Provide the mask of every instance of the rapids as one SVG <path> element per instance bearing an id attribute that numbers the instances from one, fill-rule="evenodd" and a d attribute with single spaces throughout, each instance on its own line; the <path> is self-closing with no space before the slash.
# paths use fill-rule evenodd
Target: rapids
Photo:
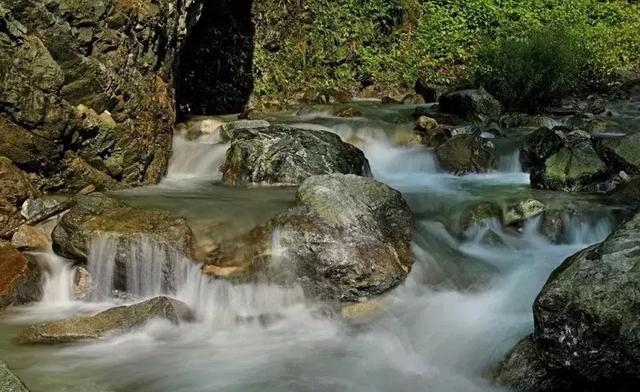
<path id="1" fill-rule="evenodd" d="M 26 324 L 93 312 L 133 299 L 94 296 L 84 302 L 72 300 L 73 270 L 68 262 L 49 251 L 35 255 L 46 270 L 44 301 L 38 304 L 10 309 L 0 318 L 0 355 L 35 391 L 60 392 L 111 391 L 115 392 L 206 391 L 408 391 L 461 392 L 498 390 L 486 382 L 484 375 L 520 338 L 532 330 L 532 302 L 549 275 L 570 254 L 602 240 L 611 232 L 619 209 L 594 196 L 545 193 L 528 188 L 528 174 L 522 172 L 517 155 L 517 138 L 495 139 L 501 155 L 498 172 L 458 177 L 439 171 L 432 151 L 421 146 L 401 146 L 394 143 L 394 135 L 412 128 L 408 115 L 413 106 L 383 106 L 361 103 L 366 118 L 340 119 L 323 112 L 299 116 L 280 114 L 277 120 L 314 130 L 329 130 L 358 145 L 369 159 L 374 177 L 402 191 L 417 218 L 413 248 L 417 261 L 405 284 L 379 299 L 381 312 L 372 322 L 351 324 L 326 316 L 324 308 L 305 299 L 300 288 L 265 285 L 234 285 L 204 277 L 195 264 L 141 240 L 130 242 L 131 265 L 127 272 L 128 291 L 139 298 L 168 293 L 187 303 L 196 312 L 197 322 L 176 327 L 164 322 L 153 322 L 141 330 L 104 342 L 69 346 L 29 347 L 15 345 L 11 340 Z M 137 206 L 167 208 L 187 217 L 198 236 L 204 236 L 212 222 L 225 222 L 229 235 L 249 228 L 293 204 L 295 189 L 283 187 L 231 188 L 218 184 L 226 147 L 207 134 L 192 142 L 177 133 L 167 178 L 157 186 L 120 192 L 116 195 Z M 561 244 L 553 244 L 541 235 L 537 218 L 527 222 L 521 233 L 504 229 L 494 221 L 465 233 L 463 241 L 451 235 L 447 229 L 464 204 L 483 199 L 506 203 L 532 196 L 548 204 L 569 200 L 580 207 L 580 214 L 565 217 L 569 229 Z M 88 266 L 101 294 L 111 292 L 115 244 L 106 236 L 92 242 Z M 480 240 L 489 229 L 497 234 L 504 245 L 488 245 Z M 171 274 L 173 287 L 162 286 L 162 274 Z M 147 263 L 148 258 L 162 258 L 162 269 L 158 263 Z"/>

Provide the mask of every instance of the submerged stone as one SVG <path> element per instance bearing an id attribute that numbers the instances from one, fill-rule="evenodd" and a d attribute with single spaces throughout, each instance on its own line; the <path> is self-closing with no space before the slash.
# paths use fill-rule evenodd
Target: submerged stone
<path id="1" fill-rule="evenodd" d="M 5 392 L 29 392 L 29 390 L 23 382 L 9 369 L 5 363 L 0 361 L 0 391 Z"/>
<path id="2" fill-rule="evenodd" d="M 23 344 L 49 344 L 74 343 L 86 341 L 106 339 L 129 332 L 143 326 L 152 320 L 159 319 L 168 321 L 176 325 L 183 321 L 191 321 L 193 316 L 187 305 L 177 300 L 166 297 L 157 297 L 152 299 L 132 305 L 112 308 L 92 316 L 49 322 L 44 324 L 32 326 L 23 331 L 18 337 L 18 341 Z"/>
<path id="3" fill-rule="evenodd" d="M 309 177 L 315 175 L 338 173 L 366 176 L 370 174 L 369 164 L 361 150 L 342 141 L 339 136 L 331 132 L 306 130 L 276 125 L 265 128 L 243 129 L 235 131 L 223 168 L 223 181 L 227 184 L 264 184 L 297 185 Z"/>

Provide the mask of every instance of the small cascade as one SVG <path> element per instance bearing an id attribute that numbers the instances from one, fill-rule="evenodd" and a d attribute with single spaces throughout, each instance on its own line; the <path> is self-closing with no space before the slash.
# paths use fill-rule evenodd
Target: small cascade
<path id="1" fill-rule="evenodd" d="M 498 171 L 508 173 L 522 173 L 523 171 L 522 165 L 520 159 L 520 150 L 516 150 L 500 157 L 498 168 Z"/>
<path id="2" fill-rule="evenodd" d="M 233 284 L 223 280 L 216 280 L 202 273 L 200 265 L 192 261 L 166 245 L 158 244 L 148 238 L 141 236 L 124 240 L 103 235 L 95 238 L 91 244 L 88 259 L 89 270 L 94 282 L 94 286 L 90 301 L 102 301 L 122 293 L 137 299 L 165 295 L 172 296 L 188 304 L 200 319 L 215 321 L 216 325 L 237 323 L 238 319 L 257 317 L 265 315 L 276 314 L 284 308 L 297 304 L 304 304 L 304 293 L 299 287 L 282 287 L 266 284 Z"/>
<path id="3" fill-rule="evenodd" d="M 222 144 L 218 137 L 213 134 L 205 134 L 194 140 L 188 140 L 183 136 L 178 134 L 173 137 L 173 149 L 171 158 L 169 163 L 168 174 L 163 182 L 188 179 L 218 180 L 221 179 L 221 173 L 219 169 L 224 161 L 226 152 L 228 148 L 228 144 Z"/>
<path id="4" fill-rule="evenodd" d="M 43 291 L 43 297 L 42 302 L 48 304 L 66 304 L 73 301 L 73 290 L 75 275 L 75 271 L 71 262 L 55 254 L 50 248 L 47 252 L 34 253 L 44 272 Z"/>
<path id="5" fill-rule="evenodd" d="M 598 243 L 604 241 L 613 230 L 614 224 L 610 218 L 586 219 L 583 217 L 576 216 L 572 217 L 564 217 L 566 229 L 565 236 L 565 240 L 568 244 L 577 245 L 588 245 Z"/>

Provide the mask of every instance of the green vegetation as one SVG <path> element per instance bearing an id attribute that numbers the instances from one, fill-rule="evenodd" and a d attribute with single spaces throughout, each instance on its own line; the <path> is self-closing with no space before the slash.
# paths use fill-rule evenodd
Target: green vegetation
<path id="1" fill-rule="evenodd" d="M 580 86 L 597 84 L 595 80 L 590 79 L 591 73 L 587 66 L 590 56 L 581 44 L 583 40 L 578 34 L 571 34 L 567 29 L 544 28 L 534 30 L 522 37 L 510 37 L 487 43 L 480 50 L 471 75 L 474 84 L 483 86 L 489 91 L 504 105 L 507 110 L 534 111 L 539 107 L 547 105 L 555 99 L 561 98 L 577 90 Z M 599 75 L 598 82 L 606 75 Z"/>
<path id="2" fill-rule="evenodd" d="M 358 87 L 358 78 L 367 75 L 373 76 L 381 88 L 395 86 L 410 88 L 418 77 L 440 84 L 452 84 L 475 73 L 479 57 L 485 60 L 489 55 L 482 43 L 501 43 L 506 48 L 527 37 L 531 38 L 532 31 L 565 31 L 556 37 L 579 38 L 574 44 L 557 43 L 564 52 L 571 53 L 579 49 L 584 55 L 580 73 L 580 82 L 600 82 L 617 69 L 637 67 L 640 54 L 640 4 L 626 0 L 423 0 L 309 0 L 303 3 L 280 0 L 270 0 L 254 6 L 254 13 L 260 15 L 256 22 L 256 39 L 255 64 L 257 72 L 256 91 L 258 95 L 292 98 L 304 88 L 338 87 L 353 90 Z M 278 52 L 264 49 L 272 38 L 282 44 Z M 553 95 L 568 87 L 564 81 L 558 84 L 563 88 L 554 89 Z M 540 50 L 540 55 L 552 57 L 552 50 Z M 499 49 L 493 60 L 498 59 Z"/>

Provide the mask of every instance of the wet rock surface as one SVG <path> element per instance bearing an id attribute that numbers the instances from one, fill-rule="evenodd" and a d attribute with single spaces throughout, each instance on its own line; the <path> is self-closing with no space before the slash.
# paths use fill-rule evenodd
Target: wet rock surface
<path id="1" fill-rule="evenodd" d="M 86 261 L 89 247 L 93 238 L 103 235 L 113 239 L 126 241 L 137 238 L 148 238 L 154 243 L 173 249 L 188 257 L 192 255 L 194 244 L 193 234 L 185 219 L 162 210 L 132 208 L 122 201 L 100 194 L 88 196 L 77 196 L 77 203 L 61 220 L 52 233 L 53 245 L 55 252 L 68 258 L 80 261 Z"/>
<path id="2" fill-rule="evenodd" d="M 29 390 L 21 380 L 8 368 L 6 364 L 0 361 L 0 391 L 7 392 L 29 392 Z"/>
<path id="3" fill-rule="evenodd" d="M 497 160 L 494 143 L 483 139 L 475 134 L 461 134 L 455 136 L 435 149 L 438 163 L 442 169 L 460 175 L 471 173 L 482 173 L 496 169 L 497 165 Z"/>
<path id="4" fill-rule="evenodd" d="M 351 145 L 343 142 L 338 135 L 323 131 L 312 131 L 276 125 L 265 128 L 241 129 L 235 132 L 223 167 L 223 182 L 229 184 L 268 184 L 297 185 L 310 176 L 335 173 L 354 174 L 365 176 L 370 174 L 369 164 L 362 151 Z"/>
<path id="5" fill-rule="evenodd" d="M 237 268 L 233 272 L 248 273 L 286 284 L 300 284 L 311 297 L 329 301 L 351 302 L 384 293 L 401 283 L 408 274 L 413 263 L 413 256 L 410 247 L 413 231 L 413 220 L 411 211 L 400 193 L 379 182 L 368 178 L 352 175 L 333 174 L 311 177 L 301 184 L 297 194 L 297 205 L 254 229 L 249 236 L 253 249 L 241 245 L 233 250 L 238 262 L 252 265 Z"/>
<path id="6" fill-rule="evenodd" d="M 92 316 L 56 321 L 29 327 L 20 334 L 18 341 L 23 344 L 49 344 L 76 343 L 86 341 L 107 339 L 133 330 L 143 326 L 150 321 L 159 319 L 168 321 L 176 325 L 183 321 L 190 321 L 193 317 L 187 305 L 177 300 L 166 297 L 157 297 L 146 301 L 132 305 L 112 308 Z"/>
<path id="7" fill-rule="evenodd" d="M 0 242 L 0 310 L 12 305 L 19 305 L 28 303 L 38 301 L 42 298 L 42 279 L 41 270 L 36 261 L 29 256 L 19 252 L 10 244 Z"/>
<path id="8" fill-rule="evenodd" d="M 636 365 L 639 359 L 637 349 L 640 339 L 636 310 L 639 305 L 636 293 L 640 284 L 638 265 L 640 214 L 636 213 L 619 227 L 604 242 L 581 251 L 570 257 L 554 271 L 533 304 L 535 328 L 533 336 L 520 342 L 507 357 L 498 374 L 498 381 L 519 391 L 548 390 L 556 391 L 583 390 L 598 390 L 602 387 L 626 390 L 639 381 L 640 374 Z"/>

